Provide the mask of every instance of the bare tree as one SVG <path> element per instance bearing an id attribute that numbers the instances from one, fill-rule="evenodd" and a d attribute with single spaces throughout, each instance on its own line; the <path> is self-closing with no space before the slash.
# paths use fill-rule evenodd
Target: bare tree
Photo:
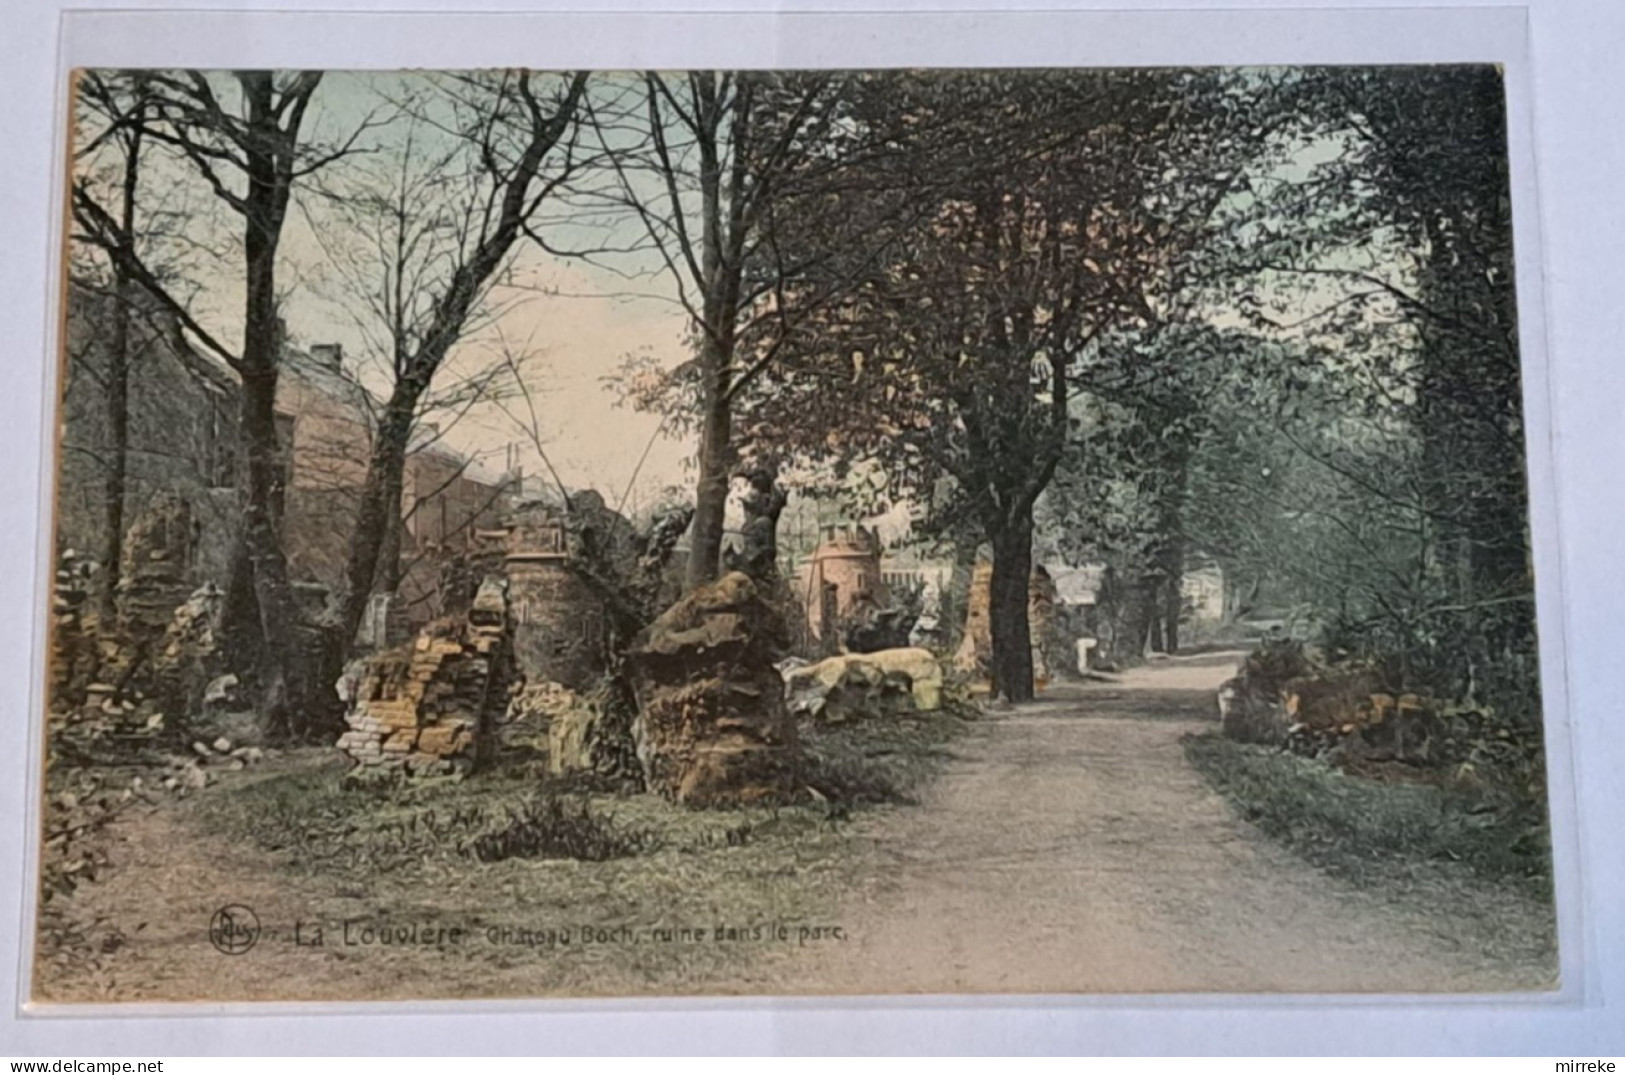
<path id="1" fill-rule="evenodd" d="M 339 145 L 316 145 L 303 130 L 322 72 L 279 73 L 242 70 L 227 78 L 194 71 L 147 73 L 148 108 L 116 125 L 175 151 L 240 223 L 244 297 L 240 348 L 233 349 L 195 317 L 185 301 L 166 286 L 123 233 L 117 216 L 100 202 L 89 183 L 75 179 L 71 206 L 78 235 L 104 249 L 118 268 L 166 307 L 196 342 L 232 369 L 241 380 L 239 423 L 244 492 L 243 521 L 231 593 L 236 596 L 230 618 L 256 626 L 262 715 L 273 734 L 301 734 L 308 730 L 312 686 L 300 669 L 295 638 L 296 611 L 279 531 L 278 492 L 282 481 L 275 416 L 275 398 L 282 341 L 277 314 L 277 254 L 294 186 L 352 151 L 372 122 L 363 120 Z"/>
<path id="2" fill-rule="evenodd" d="M 104 479 L 103 507 L 105 532 L 99 558 L 102 566 L 100 603 L 103 621 L 111 620 L 120 577 L 129 440 L 128 401 L 131 352 L 132 282 L 127 266 L 113 259 L 111 322 L 103 384 L 107 436 L 103 451 Z M 142 127 L 147 109 L 146 82 L 139 73 L 105 78 L 89 72 L 80 85 L 81 98 L 88 108 L 98 112 L 106 124 L 105 138 L 93 139 L 81 152 L 94 153 L 103 140 L 117 148 L 117 209 L 112 237 L 127 250 L 135 250 L 137 200 L 142 168 Z"/>
<path id="3" fill-rule="evenodd" d="M 459 78 L 436 92 L 395 103 L 404 134 L 397 148 L 354 177 L 349 186 L 329 190 L 327 202 L 342 228 L 361 241 L 359 248 L 341 252 L 331 243 L 348 294 L 359 301 L 363 334 L 381 361 L 390 388 L 379 414 L 348 553 L 339 625 L 346 643 L 354 637 L 376 585 L 390 586 L 399 569 L 385 554 L 400 520 L 402 475 L 415 426 L 426 406 L 448 402 L 430 391 L 461 340 L 489 322 L 496 312 L 487 301 L 540 208 L 578 168 L 576 111 L 586 85 L 587 75 L 551 76 L 515 71 Z M 451 393 L 463 408 L 489 385 L 488 373 L 463 377 Z"/>
<path id="4" fill-rule="evenodd" d="M 715 578 L 719 568 L 726 506 L 735 459 L 732 413 L 735 398 L 760 370 L 737 353 L 741 327 L 771 307 L 771 295 L 783 289 L 788 272 L 760 278 L 751 268 L 762 263 L 771 203 L 779 188 L 808 166 L 818 132 L 829 125 L 839 99 L 832 76 L 692 71 L 679 78 L 650 73 L 618 99 L 592 103 L 594 124 L 619 180 L 618 200 L 637 217 L 672 281 L 693 326 L 695 355 L 690 371 L 696 389 L 699 445 L 696 504 L 686 582 L 692 587 Z"/>

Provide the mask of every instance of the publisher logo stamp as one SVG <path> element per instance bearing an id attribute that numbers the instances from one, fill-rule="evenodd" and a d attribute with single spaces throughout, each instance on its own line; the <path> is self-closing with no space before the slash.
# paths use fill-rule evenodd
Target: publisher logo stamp
<path id="1" fill-rule="evenodd" d="M 215 912 L 209 925 L 209 938 L 216 950 L 229 955 L 241 955 L 254 947 L 260 937 L 261 927 L 256 914 L 251 908 L 240 904 L 228 904 Z"/>

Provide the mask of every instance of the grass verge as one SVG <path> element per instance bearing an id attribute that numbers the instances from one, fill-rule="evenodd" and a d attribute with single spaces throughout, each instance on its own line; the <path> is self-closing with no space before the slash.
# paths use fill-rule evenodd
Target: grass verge
<path id="1" fill-rule="evenodd" d="M 545 952 L 485 943 L 447 951 L 428 949 L 369 950 L 346 955 L 371 983 L 367 995 L 482 996 L 707 991 L 707 982 L 736 988 L 775 958 L 816 939 L 825 944 L 842 923 L 841 898 L 873 865 L 868 844 L 848 836 L 848 818 L 911 800 L 947 758 L 944 746 L 964 725 L 960 714 L 948 712 L 803 730 L 809 793 L 803 805 L 723 810 L 686 810 L 651 795 L 559 787 L 520 770 L 472 778 L 355 784 L 325 751 L 226 785 L 188 805 L 191 823 L 261 860 L 299 914 L 318 922 L 406 921 L 459 925 L 478 938 L 511 930 L 544 940 Z M 580 943 L 583 937 L 616 937 L 616 943 Z"/>
<path id="2" fill-rule="evenodd" d="M 1271 747 L 1236 742 L 1215 734 L 1187 736 L 1182 742 L 1188 759 L 1245 819 L 1318 866 L 1357 882 L 1385 883 L 1411 868 L 1446 864 L 1544 901 L 1550 899 L 1550 858 L 1544 816 L 1533 806 L 1491 796 L 1480 789 L 1459 789 L 1428 782 L 1377 780 L 1351 775 L 1326 764 Z"/>
<path id="3" fill-rule="evenodd" d="M 921 789 L 935 776 L 950 755 L 946 745 L 959 734 L 974 711 L 971 702 L 951 704 L 940 711 L 902 715 L 838 725 L 812 723 L 802 728 L 801 737 L 806 761 L 805 780 L 807 785 L 838 807 L 915 803 Z"/>

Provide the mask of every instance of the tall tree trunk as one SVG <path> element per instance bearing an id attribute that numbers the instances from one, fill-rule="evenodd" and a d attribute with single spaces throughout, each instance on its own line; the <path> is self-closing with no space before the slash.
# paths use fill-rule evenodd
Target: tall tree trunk
<path id="1" fill-rule="evenodd" d="M 385 525 L 373 587 L 373 593 L 396 593 L 399 589 L 402 577 L 401 555 L 404 525 L 402 517 L 403 481 L 397 480 L 393 485 L 393 490 L 386 517 Z"/>
<path id="2" fill-rule="evenodd" d="M 276 366 L 248 371 L 245 360 L 241 414 L 241 430 L 247 474 L 242 537 L 251 571 L 259 628 L 260 711 L 269 732 L 279 736 L 296 736 L 305 733 L 304 685 L 297 680 L 296 609 L 281 541 L 277 504 L 282 465 L 275 423 Z"/>
<path id="3" fill-rule="evenodd" d="M 727 502 L 733 466 L 732 417 L 733 364 L 744 263 L 746 225 L 739 213 L 744 191 L 744 155 L 749 152 L 750 94 L 741 82 L 730 105 L 724 108 L 722 95 L 701 94 L 696 103 L 696 146 L 701 162 L 698 176 L 702 213 L 699 285 L 702 297 L 700 368 L 703 381 L 703 416 L 694 519 L 686 583 L 690 589 L 716 580 L 720 569 Z M 729 168 L 725 164 L 723 125 L 728 125 L 733 159 Z"/>
<path id="4" fill-rule="evenodd" d="M 1164 623 L 1164 640 L 1167 653 L 1172 654 L 1178 651 L 1179 645 L 1180 622 L 1183 610 L 1183 596 L 1181 578 L 1176 574 L 1165 580 L 1163 617 Z"/>
<path id="5" fill-rule="evenodd" d="M 1143 581 L 1138 593 L 1137 598 L 1144 610 L 1142 614 L 1146 627 L 1143 637 L 1143 649 L 1140 656 L 1168 652 L 1163 612 L 1164 608 L 1165 579 L 1160 574 L 1149 577 Z"/>
<path id="6" fill-rule="evenodd" d="M 702 354 L 706 379 L 705 416 L 701 436 L 695 507 L 685 585 L 690 589 L 712 582 L 718 577 L 732 464 L 731 409 L 727 396 L 726 369 L 727 355 L 721 343 L 707 339 Z"/>
<path id="7" fill-rule="evenodd" d="M 395 383 L 380 423 L 347 556 L 340 628 L 344 648 L 352 644 L 373 592 L 392 589 L 398 574 L 400 510 L 404 465 L 419 406 L 450 351 L 461 338 L 485 285 L 501 268 L 511 248 L 522 236 L 528 214 L 536 208 L 530 191 L 544 161 L 572 121 L 586 84 L 586 73 L 576 73 L 556 113 L 547 117 L 533 94 L 529 73 L 521 76 L 518 88 L 527 105 L 529 128 L 518 161 L 497 182 L 500 210 L 467 258 L 455 264 L 443 293 L 435 300 L 433 316 L 415 351 L 410 351 L 402 324 L 392 326 Z M 409 270 L 400 260 L 393 267 L 397 282 Z M 493 161 L 488 164 L 497 176 L 498 165 Z"/>
<path id="8" fill-rule="evenodd" d="M 100 611 L 103 625 L 111 624 L 115 618 L 117 593 L 120 584 L 122 551 L 125 528 L 124 511 L 127 480 L 130 298 L 131 285 L 123 269 L 115 269 L 113 319 L 106 374 L 106 407 L 107 437 L 103 500 L 104 514 L 104 533 L 100 559 L 102 572 Z"/>
<path id="9" fill-rule="evenodd" d="M 253 567 L 244 533 L 239 529 L 235 534 L 227 567 L 221 610 L 222 657 L 226 667 L 237 670 L 239 674 L 253 670 L 256 677 L 258 654 L 262 648 L 257 601 L 254 594 Z M 246 489 L 246 476 L 240 476 L 237 483 L 239 495 Z"/>
<path id="10" fill-rule="evenodd" d="M 1163 625 L 1163 642 L 1167 653 L 1172 654 L 1178 650 L 1180 622 L 1183 611 L 1183 584 L 1185 543 L 1183 537 L 1176 532 L 1168 537 L 1161 556 L 1161 588 L 1162 606 L 1160 612 Z"/>
<path id="11" fill-rule="evenodd" d="M 115 617 L 117 592 L 121 578 L 129 443 L 129 387 L 131 306 L 134 288 L 127 265 L 122 258 L 115 258 L 113 318 L 106 373 L 107 467 L 104 482 L 104 537 L 101 555 L 102 583 L 100 609 L 103 624 L 111 624 Z M 133 250 L 141 158 L 143 102 L 136 107 L 134 122 L 126 139 L 119 222 L 125 244 Z"/>
<path id="12" fill-rule="evenodd" d="M 346 586 L 341 613 L 342 644 L 346 647 L 353 643 L 379 576 L 382 553 L 392 530 L 400 525 L 400 502 L 405 458 L 417 407 L 417 394 L 403 390 L 407 383 L 401 382 L 387 404 L 377 432 L 372 455 L 361 493 L 354 531 L 350 542 L 345 574 Z"/>
<path id="13" fill-rule="evenodd" d="M 246 153 L 247 190 L 243 196 L 245 281 L 244 338 L 241 359 L 240 433 L 246 478 L 242 539 L 251 568 L 260 629 L 260 713 L 268 731 L 277 736 L 302 736 L 308 729 L 310 696 L 302 679 L 297 644 L 297 614 L 281 539 L 280 501 L 284 476 L 276 426 L 276 394 L 283 333 L 277 315 L 275 264 L 291 179 L 279 165 L 275 140 L 269 136 Z M 258 72 L 243 77 L 251 129 L 279 132 L 270 73 Z"/>
<path id="14" fill-rule="evenodd" d="M 1152 641 L 1157 619 L 1154 580 L 1142 575 L 1123 574 L 1119 579 L 1120 588 L 1115 602 L 1114 629 L 1112 656 L 1119 661 L 1135 662 L 1144 658 Z"/>
<path id="15" fill-rule="evenodd" d="M 1249 610 L 1255 600 L 1260 585 L 1257 579 L 1243 580 L 1239 567 L 1223 567 L 1222 572 L 1222 596 L 1221 625 L 1227 627 L 1234 626 L 1245 610 Z"/>
<path id="16" fill-rule="evenodd" d="M 993 556 L 990 602 L 990 623 L 994 688 L 996 694 L 1011 702 L 1026 702 L 1034 697 L 1033 663 L 1029 619 L 1032 555 L 1033 522 L 1030 507 L 1024 515 L 1008 522 L 992 534 Z"/>

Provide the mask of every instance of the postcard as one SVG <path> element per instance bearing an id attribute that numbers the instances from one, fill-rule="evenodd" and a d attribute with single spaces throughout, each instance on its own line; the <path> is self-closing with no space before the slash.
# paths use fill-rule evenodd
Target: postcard
<path id="1" fill-rule="evenodd" d="M 79 69 L 73 77 L 65 208 L 52 585 L 31 991 L 39 1004 L 810 994 L 1469 994 L 1550 991 L 1559 983 L 1502 68 L 1430 66 L 610 71 Z"/>

